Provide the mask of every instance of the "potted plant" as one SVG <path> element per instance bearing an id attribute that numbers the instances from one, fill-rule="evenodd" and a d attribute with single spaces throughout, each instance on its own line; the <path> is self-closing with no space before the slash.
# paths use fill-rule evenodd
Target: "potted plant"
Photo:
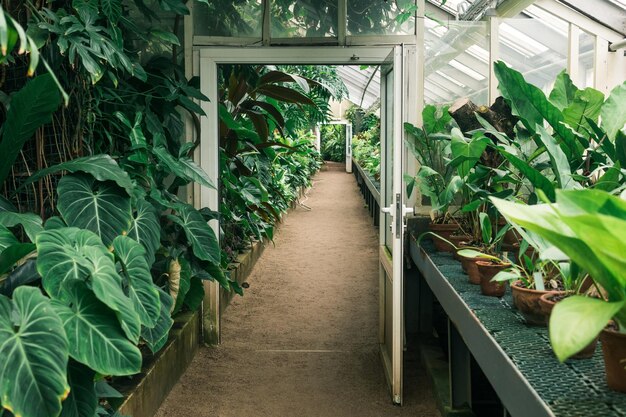
<path id="1" fill-rule="evenodd" d="M 599 334 L 602 342 L 608 387 L 626 393 L 626 257 L 626 242 L 623 238 L 623 232 L 626 228 L 626 201 L 600 190 L 581 190 L 556 190 L 556 202 L 531 206 L 496 199 L 492 199 L 493 203 L 508 220 L 543 237 L 570 258 L 572 262 L 587 272 L 602 291 L 600 298 L 577 295 L 570 296 L 555 305 L 549 321 L 550 340 L 557 358 L 562 361 L 577 353 L 591 342 Z"/>
<path id="2" fill-rule="evenodd" d="M 431 222 L 428 229 L 435 235 L 434 242 L 437 250 L 453 252 L 456 245 L 448 241 L 459 243 L 471 239 L 464 231 L 463 221 L 456 216 L 463 204 L 461 197 L 468 176 L 486 147 L 489 139 L 480 134 L 467 139 L 460 130 L 454 126 L 446 106 L 439 110 L 434 106 L 426 106 L 423 112 L 423 127 L 419 128 L 406 122 L 405 129 L 409 135 L 407 145 L 418 162 L 420 166 L 415 176 L 406 176 L 408 195 L 417 185 L 422 195 L 430 199 L 431 211 Z M 454 204 L 457 208 L 453 209 Z"/>
<path id="3" fill-rule="evenodd" d="M 490 283 L 491 278 L 496 275 L 491 275 L 488 282 L 481 284 L 482 280 L 480 271 L 479 262 L 481 263 L 483 272 L 492 271 L 498 272 L 503 269 L 503 266 L 510 266 L 511 263 L 499 257 L 503 238 L 509 227 L 508 225 L 498 230 L 495 234 L 488 214 L 480 212 L 478 216 L 481 232 L 480 237 L 481 241 L 478 245 L 459 250 L 457 253 L 462 258 L 461 263 L 469 277 L 469 283 L 478 284 L 485 287 L 487 292 L 493 292 L 486 288 L 492 288 L 498 294 L 503 291 L 504 286 L 497 283 Z"/>

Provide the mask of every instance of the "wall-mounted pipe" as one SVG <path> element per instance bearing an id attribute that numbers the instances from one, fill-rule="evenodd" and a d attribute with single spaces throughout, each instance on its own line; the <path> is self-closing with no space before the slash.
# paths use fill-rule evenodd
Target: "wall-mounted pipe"
<path id="1" fill-rule="evenodd" d="M 618 42 L 610 43 L 609 45 L 609 49 L 611 52 L 615 52 L 620 49 L 626 48 L 626 38 Z"/>

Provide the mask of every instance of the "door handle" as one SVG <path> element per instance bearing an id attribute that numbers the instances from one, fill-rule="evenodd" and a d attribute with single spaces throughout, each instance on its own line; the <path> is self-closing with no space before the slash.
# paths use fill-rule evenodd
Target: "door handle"
<path id="1" fill-rule="evenodd" d="M 388 207 L 382 207 L 381 210 L 384 213 L 391 214 L 393 217 L 393 213 L 392 210 L 394 206 L 390 206 Z"/>

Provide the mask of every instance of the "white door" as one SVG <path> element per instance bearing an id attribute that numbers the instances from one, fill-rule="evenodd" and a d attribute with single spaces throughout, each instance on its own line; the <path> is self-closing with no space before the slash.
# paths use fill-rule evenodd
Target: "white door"
<path id="1" fill-rule="evenodd" d="M 405 110 L 405 95 L 407 75 L 404 63 L 405 47 L 396 46 L 381 69 L 381 193 L 380 232 L 380 344 L 383 363 L 394 403 L 402 404 L 403 357 L 404 339 L 403 286 L 403 256 L 405 216 L 409 211 L 404 205 L 405 189 L 403 184 L 404 160 L 403 125 Z"/>
<path id="2" fill-rule="evenodd" d="M 353 136 L 352 129 L 352 124 L 348 122 L 345 126 L 345 149 L 346 161 L 345 159 L 346 171 L 348 173 L 352 173 L 352 134 Z"/>

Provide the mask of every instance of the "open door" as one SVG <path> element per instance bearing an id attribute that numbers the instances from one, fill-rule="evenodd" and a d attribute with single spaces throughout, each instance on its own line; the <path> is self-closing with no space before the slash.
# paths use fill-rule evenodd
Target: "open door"
<path id="1" fill-rule="evenodd" d="M 405 189 L 403 183 L 404 162 L 403 121 L 406 84 L 404 57 L 406 52 L 404 46 L 396 46 L 381 69 L 381 198 L 380 227 L 380 330 L 379 334 L 382 359 L 394 403 L 402 404 L 403 359 L 404 339 L 403 288 L 403 257 L 405 217 L 410 210 L 405 207 Z"/>
<path id="2" fill-rule="evenodd" d="M 352 135 L 353 137 L 352 128 L 352 124 L 348 122 L 345 126 L 345 149 L 346 161 L 345 159 L 346 171 L 348 173 L 352 173 Z"/>

